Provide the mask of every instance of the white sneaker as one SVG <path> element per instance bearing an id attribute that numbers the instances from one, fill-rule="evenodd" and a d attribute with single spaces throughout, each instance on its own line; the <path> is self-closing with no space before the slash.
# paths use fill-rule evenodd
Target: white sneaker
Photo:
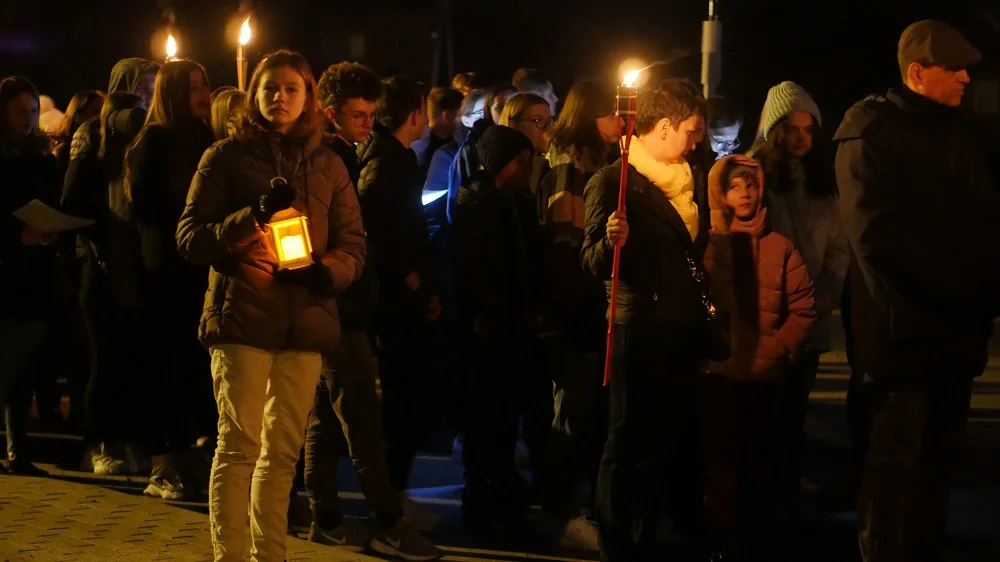
<path id="1" fill-rule="evenodd" d="M 401 493 L 401 500 L 404 516 L 417 531 L 424 532 L 431 532 L 437 529 L 440 523 L 440 516 L 427 511 L 415 501 L 407 493 Z"/>
<path id="2" fill-rule="evenodd" d="M 149 478 L 148 485 L 144 491 L 144 495 L 152 497 L 159 497 L 166 500 L 178 501 L 186 499 L 188 495 L 183 483 L 175 470 L 166 467 L 155 470 Z"/>

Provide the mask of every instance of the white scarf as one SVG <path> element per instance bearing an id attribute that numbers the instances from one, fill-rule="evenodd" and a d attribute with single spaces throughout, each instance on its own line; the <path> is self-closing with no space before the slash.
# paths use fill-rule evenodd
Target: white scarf
<path id="1" fill-rule="evenodd" d="M 668 164 L 655 160 L 645 149 L 636 136 L 630 145 L 629 162 L 642 175 L 657 187 L 664 195 L 680 216 L 693 240 L 697 237 L 699 230 L 699 210 L 697 205 L 694 201 L 694 178 L 689 164 L 686 160 L 676 164 Z"/>

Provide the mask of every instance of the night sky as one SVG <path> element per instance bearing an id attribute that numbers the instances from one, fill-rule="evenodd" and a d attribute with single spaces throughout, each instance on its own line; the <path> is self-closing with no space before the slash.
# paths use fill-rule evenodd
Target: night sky
<path id="1" fill-rule="evenodd" d="M 898 80 L 894 46 L 903 27 L 927 16 L 945 20 L 967 31 L 984 52 L 987 66 L 995 63 L 1000 34 L 977 15 L 988 8 L 1000 22 L 1000 2 L 989 0 L 798 0 L 719 0 L 719 10 L 723 23 L 723 94 L 735 98 L 746 110 L 748 125 L 754 125 L 768 87 L 786 79 L 799 82 L 813 94 L 825 114 L 827 128 L 834 127 L 849 105 L 872 91 L 884 91 Z M 475 70 L 487 83 L 505 79 L 519 66 L 537 66 L 550 71 L 561 95 L 576 77 L 615 77 L 619 63 L 630 56 L 650 60 L 674 57 L 674 62 L 657 73 L 699 79 L 701 22 L 707 14 L 707 0 L 531 0 L 485 1 L 453 0 L 456 70 Z M 205 64 L 214 85 L 235 82 L 235 26 L 240 0 L 114 0 L 35 2 L 28 0 L 0 0 L 0 75 L 25 74 L 62 107 L 76 89 L 105 88 L 113 62 L 130 55 L 162 59 L 162 34 L 169 12 L 174 14 L 181 54 Z M 318 74 L 326 65 L 351 56 L 347 46 L 351 34 L 364 34 L 365 55 L 359 58 L 381 72 L 403 72 L 429 83 L 438 0 L 257 0 L 246 3 L 254 12 L 255 37 L 250 49 L 252 64 L 270 48 L 289 47 L 304 52 Z"/>

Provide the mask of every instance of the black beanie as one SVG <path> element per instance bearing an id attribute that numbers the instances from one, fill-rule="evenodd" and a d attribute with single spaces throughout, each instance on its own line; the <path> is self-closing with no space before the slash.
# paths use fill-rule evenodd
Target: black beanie
<path id="1" fill-rule="evenodd" d="M 512 161 L 523 151 L 534 152 L 533 143 L 522 133 L 509 127 L 498 125 L 491 125 L 482 135 L 477 143 L 480 161 L 488 174 L 495 177 Z"/>

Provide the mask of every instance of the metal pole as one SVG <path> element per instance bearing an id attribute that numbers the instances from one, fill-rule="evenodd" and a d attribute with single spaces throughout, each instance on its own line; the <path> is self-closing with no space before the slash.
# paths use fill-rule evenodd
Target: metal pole
<path id="1" fill-rule="evenodd" d="M 721 54 L 722 24 L 718 17 L 718 0 L 709 0 L 709 10 L 708 19 L 703 22 L 702 51 L 702 66 L 701 81 L 703 85 L 703 93 L 706 98 L 715 95 L 718 84 L 721 80 Z"/>

